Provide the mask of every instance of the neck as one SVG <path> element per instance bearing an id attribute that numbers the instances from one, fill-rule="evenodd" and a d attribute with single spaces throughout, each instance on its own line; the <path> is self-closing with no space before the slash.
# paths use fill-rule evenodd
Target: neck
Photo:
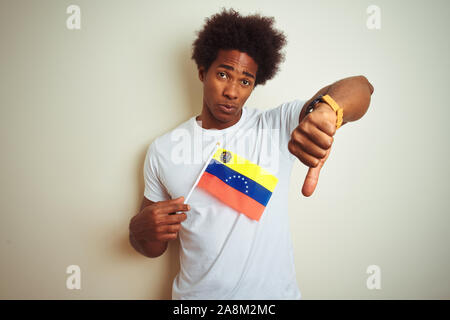
<path id="1" fill-rule="evenodd" d="M 219 129 L 217 130 L 225 129 L 232 126 L 237 123 L 240 119 L 242 115 L 242 107 L 241 109 L 238 117 L 235 119 L 225 122 L 223 122 L 215 118 L 208 108 L 204 106 L 200 115 L 196 117 L 196 121 L 201 121 L 201 124 L 202 128 L 207 129 Z"/>

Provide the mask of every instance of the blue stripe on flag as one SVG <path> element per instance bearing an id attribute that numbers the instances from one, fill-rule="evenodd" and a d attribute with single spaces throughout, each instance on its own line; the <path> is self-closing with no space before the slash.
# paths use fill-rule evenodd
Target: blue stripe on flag
<path id="1" fill-rule="evenodd" d="M 207 167 L 205 171 L 215 176 L 230 186 L 241 192 L 246 195 L 252 198 L 263 205 L 266 206 L 272 194 L 269 190 L 264 187 L 253 180 L 237 172 L 214 159 L 212 159 Z"/>

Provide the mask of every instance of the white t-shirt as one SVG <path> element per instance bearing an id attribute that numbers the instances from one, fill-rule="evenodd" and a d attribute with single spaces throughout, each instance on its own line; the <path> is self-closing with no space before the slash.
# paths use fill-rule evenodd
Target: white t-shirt
<path id="1" fill-rule="evenodd" d="M 199 187 L 195 188 L 188 202 L 190 209 L 179 233 L 180 245 L 180 270 L 173 282 L 172 299 L 301 299 L 301 294 L 296 279 L 293 251 L 288 218 L 288 189 L 293 161 L 297 159 L 288 151 L 288 143 L 291 134 L 298 124 L 300 111 L 306 101 L 294 100 L 269 110 L 261 110 L 243 107 L 241 117 L 237 123 L 225 129 L 203 129 L 194 116 L 173 130 L 159 137 L 149 146 L 144 165 L 145 197 L 154 202 L 172 199 L 187 195 L 203 168 L 217 141 L 221 141 L 221 147 L 249 160 L 257 164 L 277 177 L 278 182 L 266 207 L 259 221 L 255 221 L 229 207 L 210 194 Z"/>

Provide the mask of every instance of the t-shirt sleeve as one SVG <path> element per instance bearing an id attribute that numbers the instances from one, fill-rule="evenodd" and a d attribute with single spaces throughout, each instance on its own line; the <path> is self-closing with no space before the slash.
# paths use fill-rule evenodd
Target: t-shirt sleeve
<path id="1" fill-rule="evenodd" d="M 291 137 L 291 134 L 296 127 L 298 126 L 300 113 L 303 107 L 307 100 L 303 100 L 297 99 L 292 101 L 284 103 L 277 107 L 266 111 L 266 120 L 270 125 L 272 129 L 279 130 L 279 145 L 281 153 L 285 154 L 290 160 L 294 160 L 297 158 L 291 154 L 288 148 L 288 143 Z"/>
<path id="2" fill-rule="evenodd" d="M 148 148 L 147 151 L 143 170 L 145 186 L 144 195 L 147 199 L 154 202 L 161 201 L 169 200 L 170 198 L 166 188 L 162 182 L 159 172 L 161 168 L 155 140 Z"/>

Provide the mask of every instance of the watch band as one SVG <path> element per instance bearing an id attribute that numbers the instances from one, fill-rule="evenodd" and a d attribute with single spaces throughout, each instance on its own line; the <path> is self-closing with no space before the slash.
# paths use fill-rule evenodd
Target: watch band
<path id="1" fill-rule="evenodd" d="M 343 119 L 343 109 L 339 107 L 335 100 L 331 98 L 328 94 L 324 95 L 320 95 L 310 103 L 307 107 L 305 111 L 305 116 L 312 112 L 317 104 L 317 103 L 321 102 L 325 103 L 331 107 L 336 113 L 337 114 L 336 129 L 337 129 L 342 125 Z"/>
<path id="2" fill-rule="evenodd" d="M 327 93 L 326 95 L 320 96 L 318 99 L 323 102 L 327 104 L 335 111 L 337 115 L 336 128 L 337 129 L 342 125 L 343 119 L 343 109 L 339 107 L 339 106 L 334 99 L 332 99 Z"/>

